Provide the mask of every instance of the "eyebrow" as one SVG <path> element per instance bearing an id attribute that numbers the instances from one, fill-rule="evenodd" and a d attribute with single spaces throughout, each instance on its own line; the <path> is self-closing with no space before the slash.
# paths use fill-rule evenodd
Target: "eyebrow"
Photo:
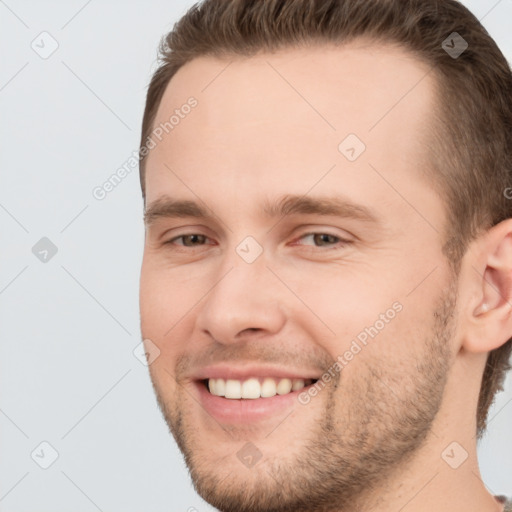
<path id="1" fill-rule="evenodd" d="M 267 199 L 263 205 L 263 213 L 270 218 L 275 218 L 303 214 L 313 214 L 327 216 L 335 216 L 343 218 L 349 218 L 370 223 L 378 223 L 377 215 L 373 210 L 363 205 L 357 204 L 347 199 L 338 196 L 334 197 L 317 197 L 293 195 L 286 195 L 273 202 Z M 206 208 L 195 201 L 174 199 L 168 196 L 162 196 L 148 205 L 144 213 L 144 222 L 147 227 L 153 224 L 159 218 L 179 218 L 188 217 L 204 219 L 210 218 L 215 216 Z"/>
<path id="2" fill-rule="evenodd" d="M 161 218 L 179 218 L 183 217 L 206 218 L 213 216 L 208 213 L 208 210 L 194 201 L 188 200 L 179 200 L 173 199 L 167 196 L 163 196 L 148 205 L 144 211 L 144 223 L 147 227 L 152 224 L 157 220 Z"/>

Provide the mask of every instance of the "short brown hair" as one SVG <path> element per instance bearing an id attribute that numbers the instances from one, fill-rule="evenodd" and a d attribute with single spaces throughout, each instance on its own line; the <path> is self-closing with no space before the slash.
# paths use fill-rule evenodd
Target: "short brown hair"
<path id="1" fill-rule="evenodd" d="M 162 41 L 160 49 L 161 65 L 154 74 L 149 86 L 142 126 L 141 151 L 151 133 L 159 105 L 167 85 L 180 67 L 198 56 L 230 57 L 235 56 L 248 57 L 262 51 L 272 51 L 316 43 L 343 44 L 362 37 L 378 42 L 397 44 L 409 51 L 432 69 L 439 89 L 436 120 L 428 148 L 431 155 L 431 177 L 446 205 L 448 214 L 443 249 L 456 274 L 470 241 L 483 231 L 512 216 L 511 204 L 505 193 L 512 179 L 512 73 L 506 59 L 482 25 L 468 9 L 454 0 L 205 0 L 190 8 Z M 480 438 L 486 429 L 488 412 L 497 392 L 502 389 L 506 372 L 510 369 L 511 340 L 489 353 L 483 376 L 477 411 L 477 434 Z M 450 55 L 442 43 L 456 31 L 469 45 L 459 56 Z M 140 157 L 140 178 L 143 197 L 145 193 L 145 162 L 147 149 Z"/>

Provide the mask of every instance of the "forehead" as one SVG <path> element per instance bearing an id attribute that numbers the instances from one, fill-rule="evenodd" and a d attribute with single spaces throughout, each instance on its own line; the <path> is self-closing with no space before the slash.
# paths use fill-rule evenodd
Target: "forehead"
<path id="1" fill-rule="evenodd" d="M 280 188 L 291 193 L 304 193 L 314 178 L 336 165 L 336 177 L 349 187 L 357 178 L 364 186 L 370 164 L 391 179 L 419 180 L 428 163 L 427 144 L 432 126 L 432 114 L 436 103 L 434 78 L 428 66 L 399 47 L 359 41 L 339 47 L 320 45 L 308 48 L 281 50 L 272 54 L 264 53 L 248 58 L 229 56 L 224 58 L 202 57 L 194 59 L 179 70 L 168 85 L 156 115 L 154 128 L 167 124 L 172 114 L 180 114 L 180 119 L 148 155 L 146 171 L 146 190 L 148 201 L 157 197 L 173 182 L 177 187 L 176 176 L 184 177 L 191 186 L 209 194 L 221 187 L 249 191 L 259 187 Z M 365 149 L 360 158 L 351 162 L 342 152 L 345 139 L 357 150 Z M 180 110 L 192 96 L 198 104 L 186 114 Z M 176 172 L 170 176 L 168 166 Z"/>

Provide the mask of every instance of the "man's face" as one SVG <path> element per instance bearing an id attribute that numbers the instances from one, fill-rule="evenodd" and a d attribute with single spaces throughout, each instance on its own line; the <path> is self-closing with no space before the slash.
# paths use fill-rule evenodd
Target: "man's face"
<path id="1" fill-rule="evenodd" d="M 441 249 L 445 212 L 440 198 L 424 177 L 428 165 L 427 136 L 434 102 L 434 83 L 425 66 L 397 48 L 360 45 L 337 48 L 319 47 L 306 50 L 288 50 L 247 59 L 197 58 L 179 70 L 168 86 L 158 111 L 155 127 L 164 122 L 193 95 L 198 103 L 153 149 L 147 161 L 146 185 L 147 227 L 140 296 L 142 333 L 150 352 L 156 344 L 161 354 L 149 367 L 159 404 L 189 467 L 197 491 L 221 511 L 331 510 L 364 497 L 364 490 L 386 480 L 417 451 L 428 436 L 441 403 L 453 351 L 450 316 L 454 306 L 453 281 Z M 195 202 L 198 208 L 170 202 Z"/>

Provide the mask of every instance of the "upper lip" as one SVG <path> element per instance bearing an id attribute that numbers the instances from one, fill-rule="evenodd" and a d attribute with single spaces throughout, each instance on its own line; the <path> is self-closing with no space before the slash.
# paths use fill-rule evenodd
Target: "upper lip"
<path id="1" fill-rule="evenodd" d="M 293 369 L 275 366 L 249 365 L 237 366 L 233 364 L 224 363 L 222 364 L 207 366 L 200 369 L 197 373 L 193 375 L 193 379 L 198 380 L 203 380 L 211 378 L 233 379 L 234 380 L 245 380 L 251 377 L 258 377 L 262 378 L 267 377 L 278 379 L 280 378 L 297 379 L 310 379 L 315 380 L 320 378 L 318 371 Z"/>

